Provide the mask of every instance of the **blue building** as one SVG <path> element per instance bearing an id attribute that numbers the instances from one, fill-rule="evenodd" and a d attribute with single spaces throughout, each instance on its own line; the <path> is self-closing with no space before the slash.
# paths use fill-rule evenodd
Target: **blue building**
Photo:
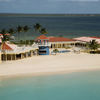
<path id="1" fill-rule="evenodd" d="M 38 55 L 49 55 L 49 39 L 44 35 L 40 35 L 42 36 L 38 37 L 36 41 L 37 41 L 39 49 L 38 53 L 40 54 Z"/>
<path id="2" fill-rule="evenodd" d="M 49 46 L 39 46 L 39 55 L 49 55 Z"/>

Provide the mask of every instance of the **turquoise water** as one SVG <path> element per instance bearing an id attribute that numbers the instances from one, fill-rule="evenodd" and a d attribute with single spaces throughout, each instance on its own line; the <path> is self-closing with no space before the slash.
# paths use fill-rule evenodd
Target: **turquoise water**
<path id="1" fill-rule="evenodd" d="M 29 31 L 24 33 L 20 33 L 20 39 L 33 39 L 41 34 L 36 32 L 35 33 L 33 26 L 36 23 L 40 23 L 42 26 L 43 27 L 47 29 L 48 33 L 47 35 L 52 36 L 52 35 L 55 36 L 62 36 L 71 38 L 81 36 L 100 36 L 100 16 L 57 16 L 59 17 L 55 16 L 51 16 L 45 17 L 47 16 L 39 17 L 40 16 L 34 17 L 30 16 L 30 17 L 25 16 L 23 17 L 11 17 L 3 16 L 5 17 L 0 17 L 0 29 L 4 29 L 3 28 L 7 29 L 12 28 L 16 29 L 17 26 L 20 25 L 22 26 L 27 25 L 31 28 L 30 29 Z M 17 36 L 16 34 L 15 36 Z"/>
<path id="2" fill-rule="evenodd" d="M 1 81 L 0 82 L 0 100 L 100 100 L 100 71 L 92 71 L 90 72 L 76 72 L 68 74 L 53 75 L 43 76 L 36 76 L 23 78 L 9 79 Z"/>

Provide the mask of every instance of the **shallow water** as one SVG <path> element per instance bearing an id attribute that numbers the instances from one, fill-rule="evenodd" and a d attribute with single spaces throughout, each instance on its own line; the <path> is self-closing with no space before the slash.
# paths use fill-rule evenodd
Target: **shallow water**
<path id="1" fill-rule="evenodd" d="M 0 81 L 0 100 L 100 100 L 100 71 L 90 71 L 88 72 L 75 72 L 68 74 L 51 75 L 43 76 L 23 77 L 23 78 L 8 79 Z"/>

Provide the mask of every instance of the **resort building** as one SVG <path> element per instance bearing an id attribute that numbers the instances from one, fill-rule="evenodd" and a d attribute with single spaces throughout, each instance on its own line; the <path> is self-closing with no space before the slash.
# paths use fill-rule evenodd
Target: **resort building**
<path id="1" fill-rule="evenodd" d="M 80 37 L 72 39 L 67 38 L 63 37 L 58 37 L 50 36 L 48 37 L 44 35 L 41 35 L 35 39 L 35 43 L 31 46 L 23 46 L 19 47 L 19 46 L 12 43 L 8 41 L 9 42 L 6 42 L 2 43 L 2 39 L 0 37 L 0 63 L 1 61 L 16 60 L 21 59 L 29 57 L 32 57 L 34 55 L 49 55 L 50 53 L 50 49 L 53 50 L 55 48 L 60 48 L 75 47 L 79 46 L 84 47 L 86 47 L 86 43 L 91 41 L 94 40 L 96 40 L 100 45 L 100 38 L 98 37 Z"/>
<path id="2" fill-rule="evenodd" d="M 42 35 L 38 37 L 37 36 L 36 40 L 42 40 L 40 41 L 47 39 L 48 42 L 47 42 L 49 45 L 48 44 L 49 48 L 65 48 L 72 45 L 75 45 L 76 41 L 73 39 L 71 39 L 63 37 L 52 37 L 54 36 L 47 37 L 44 35 Z"/>
<path id="3" fill-rule="evenodd" d="M 9 42 L 6 42 L 2 44 L 1 47 L 1 57 L 0 57 L 2 61 L 15 60 L 21 59 L 33 56 L 33 55 L 37 55 L 38 53 L 38 46 L 35 44 L 34 44 L 31 46 L 24 46 L 20 47 L 16 45 Z"/>
<path id="4" fill-rule="evenodd" d="M 44 35 L 40 35 L 42 36 L 36 38 L 36 42 L 38 45 L 39 50 L 38 51 L 39 55 L 49 55 L 49 48 L 51 45 L 49 42 L 49 38 Z"/>
<path id="5" fill-rule="evenodd" d="M 75 39 L 77 43 L 81 43 L 85 44 L 93 40 L 95 40 L 99 45 L 100 43 L 100 37 L 77 37 L 79 38 L 74 38 L 74 41 Z"/>
<path id="6" fill-rule="evenodd" d="M 77 46 L 86 47 L 86 43 L 88 43 L 93 40 L 95 40 L 99 45 L 100 43 L 100 37 L 77 37 L 79 38 L 74 38 L 75 41 L 76 39 L 76 44 Z"/>

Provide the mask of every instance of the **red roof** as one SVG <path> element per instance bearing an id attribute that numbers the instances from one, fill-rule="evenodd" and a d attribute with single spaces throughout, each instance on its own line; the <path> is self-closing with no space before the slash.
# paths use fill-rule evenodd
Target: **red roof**
<path id="1" fill-rule="evenodd" d="M 63 42 L 70 41 L 74 41 L 74 39 L 72 39 L 61 37 L 49 37 L 49 41 L 52 42 Z"/>
<path id="2" fill-rule="evenodd" d="M 9 33 L 5 33 L 7 34 L 3 34 L 6 35 L 11 35 Z M 4 35 L 2 34 L 0 33 L 0 35 Z"/>
<path id="3" fill-rule="evenodd" d="M 36 38 L 41 40 L 42 39 L 47 39 L 49 38 L 44 35 L 39 35 L 41 36 L 38 37 Z"/>
<path id="4" fill-rule="evenodd" d="M 52 37 L 54 36 L 47 37 L 44 35 L 40 35 L 42 36 L 37 37 L 37 39 L 48 39 L 50 43 L 51 42 L 61 42 L 72 41 L 76 41 L 73 39 L 71 39 L 63 37 Z"/>
<path id="5" fill-rule="evenodd" d="M 100 37 L 89 37 L 91 38 L 100 39 Z"/>
<path id="6" fill-rule="evenodd" d="M 3 43 L 2 48 L 2 50 L 13 50 L 10 46 L 5 43 Z"/>
<path id="7" fill-rule="evenodd" d="M 11 34 L 8 33 L 4 34 L 9 36 Z"/>

